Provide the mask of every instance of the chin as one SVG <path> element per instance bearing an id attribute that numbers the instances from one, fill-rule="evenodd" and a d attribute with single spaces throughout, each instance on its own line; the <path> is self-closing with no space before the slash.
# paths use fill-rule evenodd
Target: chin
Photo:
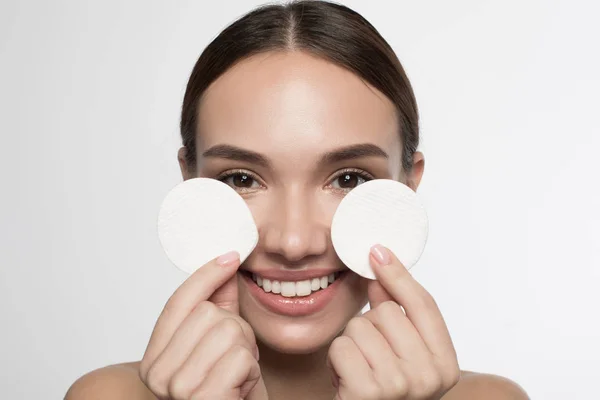
<path id="1" fill-rule="evenodd" d="M 256 285 L 251 279 L 242 278 L 240 282 L 240 314 L 252 327 L 259 342 L 277 352 L 285 354 L 307 354 L 314 353 L 329 346 L 332 340 L 339 335 L 349 321 L 360 312 L 367 302 L 367 281 L 352 272 L 348 272 L 332 289 L 331 297 L 315 312 L 297 312 L 290 315 L 270 306 L 261 296 L 257 296 L 257 288 L 250 285 Z"/>
<path id="2" fill-rule="evenodd" d="M 331 342 L 344 328 L 347 323 L 356 313 L 354 310 L 346 315 L 340 313 L 337 318 L 319 322 L 315 321 L 308 321 L 280 320 L 270 317 L 268 321 L 263 321 L 262 318 L 249 322 L 255 332 L 258 341 L 272 349 L 280 353 L 289 354 L 308 354 L 316 352 L 323 348 L 328 346 Z"/>

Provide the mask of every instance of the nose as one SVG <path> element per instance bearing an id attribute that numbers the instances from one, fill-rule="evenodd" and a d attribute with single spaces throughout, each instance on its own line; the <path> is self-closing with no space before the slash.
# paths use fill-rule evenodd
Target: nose
<path id="1" fill-rule="evenodd" d="M 274 199 L 268 214 L 259 226 L 259 233 L 263 248 L 265 252 L 283 257 L 287 262 L 297 262 L 307 257 L 324 254 L 327 250 L 329 241 L 330 219 L 316 197 L 303 193 L 299 190 L 288 190 L 285 194 Z"/>

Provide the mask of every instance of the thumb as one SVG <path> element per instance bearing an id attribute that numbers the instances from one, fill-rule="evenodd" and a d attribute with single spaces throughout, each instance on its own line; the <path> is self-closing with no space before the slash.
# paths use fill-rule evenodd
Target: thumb
<path id="1" fill-rule="evenodd" d="M 208 300 L 218 306 L 234 314 L 239 315 L 239 310 L 237 273 L 234 273 L 225 283 L 216 290 Z"/>
<path id="2" fill-rule="evenodd" d="M 382 303 L 387 301 L 394 300 L 381 284 L 378 280 L 371 280 L 368 284 L 368 297 L 371 309 L 373 309 Z"/>
<path id="3" fill-rule="evenodd" d="M 222 256 L 225 261 L 224 263 L 219 263 L 221 257 L 216 260 L 217 262 L 214 267 L 230 269 L 230 275 L 226 277 L 226 281 L 214 290 L 212 294 L 207 300 L 233 314 L 239 315 L 239 311 L 237 271 L 240 263 L 239 253 L 235 252 L 232 252 Z M 236 267 L 231 269 L 230 267 Z"/>

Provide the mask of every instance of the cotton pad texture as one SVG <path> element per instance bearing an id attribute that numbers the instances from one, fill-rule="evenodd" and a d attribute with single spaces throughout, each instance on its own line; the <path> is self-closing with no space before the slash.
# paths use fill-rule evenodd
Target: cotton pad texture
<path id="1" fill-rule="evenodd" d="M 258 232 L 250 210 L 241 196 L 230 186 L 216 179 L 202 178 L 193 178 L 180 183 L 167 194 L 160 208 L 158 219 L 158 236 L 166 255 L 175 266 L 190 274 L 215 258 L 230 251 L 238 251 L 242 263 L 258 244 Z"/>
<path id="2" fill-rule="evenodd" d="M 424 249 L 428 234 L 428 216 L 418 196 L 412 189 L 400 182 L 386 179 L 376 179 L 364 183 L 351 190 L 340 203 L 334 215 L 331 228 L 332 243 L 338 256 L 345 265 L 358 274 L 369 279 L 376 279 L 369 262 L 370 248 L 377 243 L 390 249 L 408 270 L 419 260 Z"/>

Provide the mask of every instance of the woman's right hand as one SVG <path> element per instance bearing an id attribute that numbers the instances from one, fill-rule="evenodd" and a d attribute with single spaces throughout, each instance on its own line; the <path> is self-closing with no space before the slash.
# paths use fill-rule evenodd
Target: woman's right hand
<path id="1" fill-rule="evenodd" d="M 239 266 L 239 253 L 231 252 L 213 260 L 197 270 L 176 290 L 166 304 L 155 326 L 140 366 L 140 379 L 160 400 L 199 399 L 235 399 L 264 400 L 268 398 L 258 363 L 258 351 L 253 330 L 248 323 L 239 316 L 238 290 L 236 272 Z"/>

